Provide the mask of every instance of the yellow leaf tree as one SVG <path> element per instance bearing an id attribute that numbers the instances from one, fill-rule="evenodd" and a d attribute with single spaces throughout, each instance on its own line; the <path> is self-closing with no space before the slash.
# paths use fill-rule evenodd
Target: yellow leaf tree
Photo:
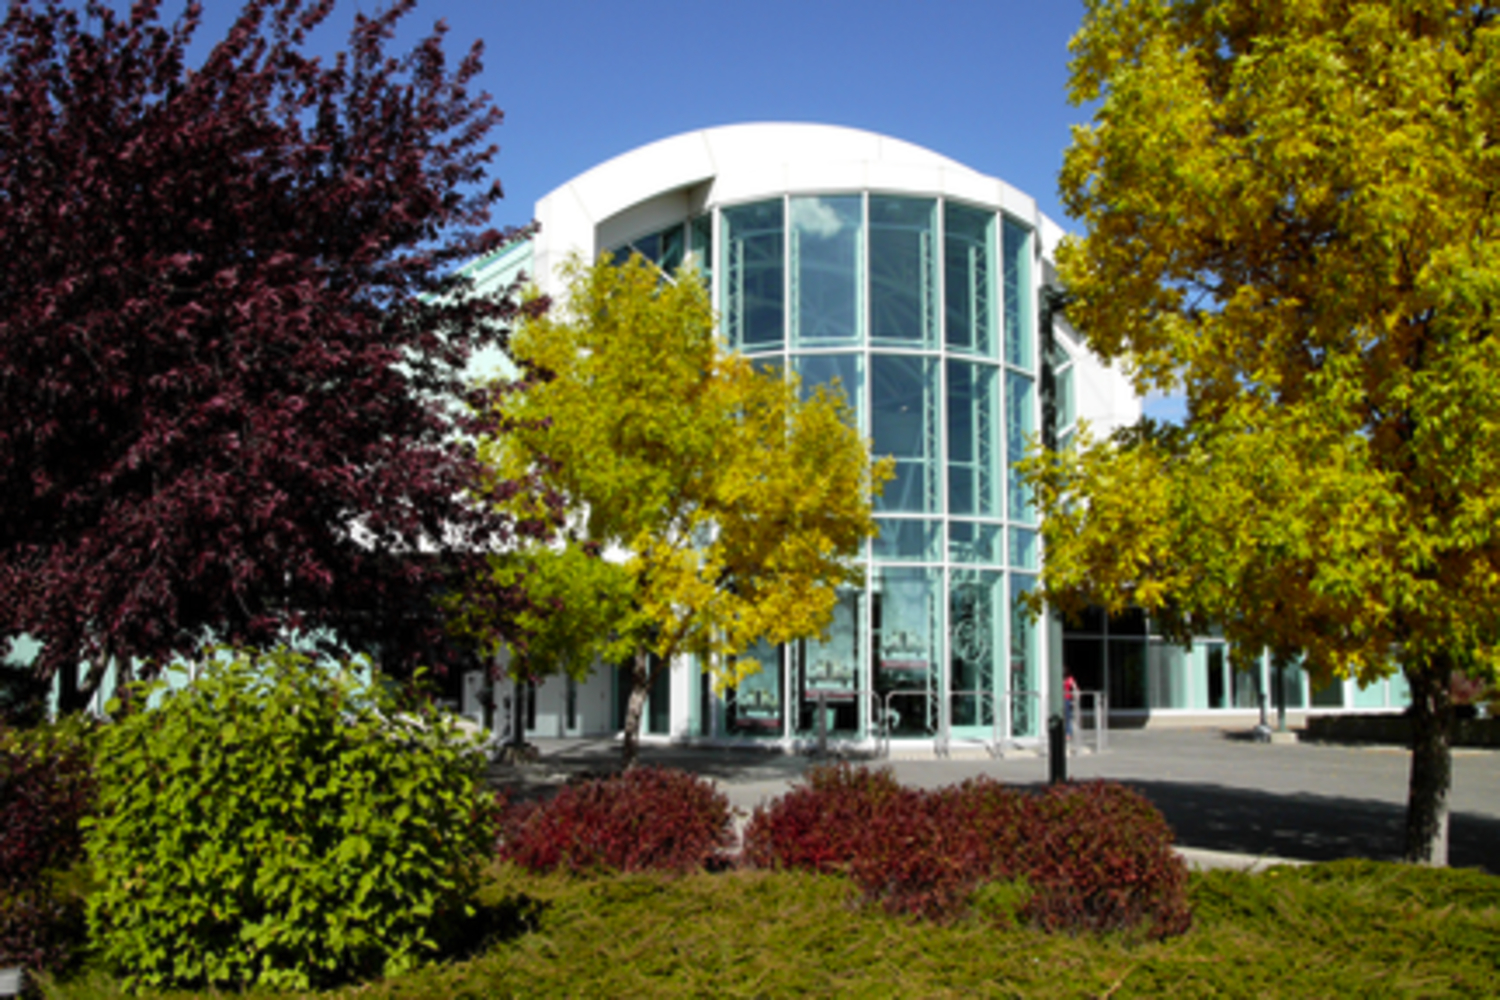
<path id="1" fill-rule="evenodd" d="M 1185 394 L 1188 414 L 1182 427 L 1149 427 L 1032 462 L 1032 476 L 1046 520 L 1045 600 L 1066 609 L 1088 601 L 1140 604 L 1182 636 L 1212 620 L 1244 650 L 1301 653 L 1316 682 L 1349 675 L 1365 682 L 1403 669 L 1411 688 L 1413 737 L 1405 852 L 1409 860 L 1446 864 L 1453 673 L 1493 679 L 1500 656 L 1500 431 L 1500 37 L 1495 6 L 1416 0 L 1372 2 L 1205 0 L 1087 0 L 1085 20 L 1072 45 L 1072 99 L 1096 108 L 1092 124 L 1077 129 L 1060 179 L 1064 200 L 1088 231 L 1058 253 L 1070 317 L 1100 353 L 1130 363 L 1139 388 Z"/>
<path id="2" fill-rule="evenodd" d="M 804 399 L 795 381 L 727 352 L 718 341 L 707 289 L 690 269 L 669 278 L 638 257 L 619 265 L 606 257 L 593 267 L 569 264 L 567 293 L 560 307 L 524 321 L 511 341 L 511 354 L 524 371 L 520 390 L 501 394 L 493 416 L 496 433 L 482 442 L 482 455 L 497 475 L 537 476 L 564 502 L 567 546 L 524 552 L 533 567 L 584 546 L 604 552 L 592 587 L 573 588 L 571 599 L 597 605 L 562 611 L 542 648 L 558 649 L 560 639 L 585 658 L 628 658 L 630 683 L 623 751 L 627 766 L 636 759 L 642 711 L 653 673 L 681 655 L 695 655 L 722 685 L 733 685 L 755 661 L 735 658 L 758 640 L 781 643 L 822 634 L 832 617 L 838 587 L 859 579 L 853 560 L 874 530 L 872 496 L 891 475 L 890 460 L 872 464 L 867 442 L 858 435 L 841 395 L 821 387 Z M 514 565 L 514 554 L 495 556 L 496 566 Z"/>

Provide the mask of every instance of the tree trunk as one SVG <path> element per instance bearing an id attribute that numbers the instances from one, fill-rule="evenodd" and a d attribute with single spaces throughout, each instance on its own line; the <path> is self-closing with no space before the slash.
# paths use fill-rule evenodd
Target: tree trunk
<path id="1" fill-rule="evenodd" d="M 1404 855 L 1408 862 L 1441 867 L 1448 865 L 1449 797 L 1451 783 L 1451 739 L 1453 724 L 1453 709 L 1450 690 L 1451 660 L 1446 656 L 1437 656 L 1407 672 L 1412 698 L 1411 721 L 1411 761 Z"/>
<path id="2" fill-rule="evenodd" d="M 528 693 L 525 684 L 518 678 L 514 678 L 512 690 L 511 734 L 510 746 L 520 748 L 526 746 L 525 730 L 528 717 L 526 697 Z"/>
<path id="3" fill-rule="evenodd" d="M 636 651 L 629 677 L 631 681 L 624 724 L 622 751 L 622 760 L 625 770 L 633 769 L 637 764 L 641 726 L 645 703 L 650 686 L 651 676 L 649 653 L 643 648 Z"/>

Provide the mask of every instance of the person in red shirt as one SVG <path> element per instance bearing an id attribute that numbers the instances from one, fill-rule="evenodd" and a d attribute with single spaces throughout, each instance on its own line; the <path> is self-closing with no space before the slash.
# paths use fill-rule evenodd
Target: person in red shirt
<path id="1" fill-rule="evenodd" d="M 1079 688 L 1074 678 L 1070 672 L 1065 672 L 1065 678 L 1063 684 L 1063 690 L 1065 705 L 1065 722 L 1066 736 L 1070 741 L 1073 736 L 1075 707 Z"/>

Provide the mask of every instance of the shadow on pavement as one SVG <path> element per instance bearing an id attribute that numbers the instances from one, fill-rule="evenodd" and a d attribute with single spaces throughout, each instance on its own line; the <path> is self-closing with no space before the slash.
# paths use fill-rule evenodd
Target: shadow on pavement
<path id="1" fill-rule="evenodd" d="M 1160 809 L 1175 831 L 1179 845 L 1219 851 L 1317 861 L 1356 857 L 1380 860 L 1399 860 L 1403 846 L 1405 806 L 1350 798 L 1305 794 L 1283 795 L 1217 785 L 1127 780 L 1123 783 L 1139 790 Z M 1455 867 L 1479 867 L 1500 875 L 1500 820 L 1455 812 L 1450 821 L 1450 864 Z"/>

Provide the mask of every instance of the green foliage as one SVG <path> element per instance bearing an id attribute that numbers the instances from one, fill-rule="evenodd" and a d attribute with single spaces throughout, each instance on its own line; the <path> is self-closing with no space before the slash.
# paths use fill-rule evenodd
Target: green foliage
<path id="1" fill-rule="evenodd" d="M 493 844 L 496 807 L 481 787 L 485 756 L 440 713 L 419 707 L 401 712 L 391 692 L 357 677 L 368 668 L 358 663 L 328 664 L 280 649 L 209 660 L 195 682 L 174 693 L 147 686 L 137 701 L 161 700 L 106 727 L 100 745 L 98 817 L 87 830 L 87 848 L 98 889 L 89 899 L 89 928 L 99 955 L 134 987 L 186 986 L 304 988 L 399 972 L 436 953 L 469 902 L 481 861 Z"/>
<path id="2" fill-rule="evenodd" d="M 1406 855 L 1443 863 L 1451 669 L 1493 679 L 1500 668 L 1500 367 L 1500 232 L 1494 225 L 1494 180 L 1500 160 L 1500 23 L 1492 7 L 1431 1 L 1265 4 L 1244 0 L 1091 0 L 1073 45 L 1072 97 L 1095 105 L 1093 124 L 1076 130 L 1059 183 L 1069 211 L 1087 226 L 1087 237 L 1064 241 L 1057 256 L 1071 320 L 1102 356 L 1125 361 L 1140 388 L 1185 394 L 1188 418 L 1182 429 L 1145 428 L 1059 456 L 1035 459 L 1029 472 L 1043 515 L 1047 562 L 1037 599 L 1066 610 L 1085 604 L 1138 604 L 1178 635 L 1216 623 L 1242 654 L 1303 655 L 1316 684 L 1350 675 L 1364 682 L 1404 669 L 1417 707 Z"/>
<path id="3" fill-rule="evenodd" d="M 1048 934 L 1021 926 L 999 931 L 993 918 L 1025 901 L 1020 884 L 993 885 L 976 896 L 977 917 L 941 925 L 849 906 L 852 886 L 844 878 L 793 872 L 743 872 L 680 878 L 638 874 L 585 882 L 563 876 L 539 877 L 510 866 L 492 870 L 480 898 L 502 912 L 525 913 L 528 932 L 508 936 L 483 955 L 334 993 L 362 998 L 618 996 L 695 997 L 1176 997 L 1490 996 L 1498 970 L 1493 943 L 1500 932 L 1499 878 L 1474 872 L 1434 871 L 1399 865 L 1356 862 L 1272 870 L 1261 874 L 1221 871 L 1194 875 L 1188 884 L 1198 918 L 1190 933 L 1156 943 L 1125 934 L 1085 935 Z M 60 996 L 103 999 L 120 993 L 98 980 L 59 990 Z"/>
<path id="4" fill-rule="evenodd" d="M 524 320 L 511 341 L 511 352 L 525 376 L 517 391 L 496 394 L 492 435 L 481 441 L 481 454 L 498 483 L 538 477 L 553 495 L 515 494 L 510 509 L 522 522 L 553 516 L 552 498 L 561 499 L 570 545 L 500 554 L 471 589 L 481 595 L 498 580 L 520 579 L 541 606 L 515 644 L 521 668 L 533 674 L 558 668 L 537 653 L 588 665 L 596 655 L 611 663 L 633 654 L 642 675 L 648 652 L 663 660 L 693 653 L 728 685 L 758 664 L 734 658 L 759 640 L 776 643 L 818 635 L 830 623 L 839 585 L 863 580 L 853 561 L 875 528 L 871 497 L 891 475 L 891 460 L 873 463 L 841 397 L 821 387 L 804 400 L 796 383 L 726 351 L 718 341 L 707 289 L 691 269 L 668 279 L 638 256 L 620 265 L 606 257 L 590 268 L 572 261 L 563 306 Z M 502 631 L 477 599 L 467 608 L 457 602 L 459 630 L 481 640 Z M 636 728 L 627 724 L 627 756 Z M 648 678 L 635 676 L 632 682 L 642 691 Z"/>

